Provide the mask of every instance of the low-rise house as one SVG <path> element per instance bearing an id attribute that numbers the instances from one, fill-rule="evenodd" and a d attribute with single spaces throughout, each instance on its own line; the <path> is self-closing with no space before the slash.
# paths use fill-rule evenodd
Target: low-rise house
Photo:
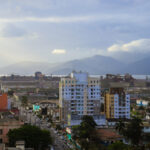
<path id="1" fill-rule="evenodd" d="M 53 120 L 56 120 L 59 116 L 59 106 L 58 105 L 59 101 L 57 100 L 46 100 L 42 101 L 38 104 L 42 111 L 43 112 L 45 112 L 41 114 L 43 115 L 51 115 Z"/>
<path id="2" fill-rule="evenodd" d="M 138 99 L 137 101 L 136 99 L 136 104 L 137 106 L 141 106 L 145 107 L 148 106 L 149 101 L 144 100 L 142 99 Z"/>
<path id="3" fill-rule="evenodd" d="M 131 106 L 136 105 L 136 102 L 137 98 L 133 97 L 131 97 L 130 100 L 130 104 Z"/>
<path id="4" fill-rule="evenodd" d="M 107 119 L 106 123 L 107 121 L 107 126 L 112 126 L 112 127 L 116 126 L 117 120 L 115 119 Z"/>
<path id="5" fill-rule="evenodd" d="M 5 150 L 5 144 L 0 144 L 0 150 Z"/>
<path id="6" fill-rule="evenodd" d="M 6 147 L 6 149 L 1 149 L 4 150 L 33 150 L 33 148 L 25 148 L 25 141 L 16 141 L 16 147 Z"/>
<path id="7" fill-rule="evenodd" d="M 44 100 L 40 102 L 39 103 L 40 107 L 43 108 L 41 107 L 53 108 L 57 108 L 59 103 L 59 101 L 57 100 Z"/>
<path id="8" fill-rule="evenodd" d="M 147 111 L 145 116 L 146 120 L 150 120 L 150 113 L 148 112 Z"/>
<path id="9" fill-rule="evenodd" d="M 100 128 L 96 130 L 98 131 L 97 132 L 99 137 L 102 142 L 102 144 L 107 145 L 111 144 L 117 141 L 123 141 L 124 140 L 123 136 L 119 135 L 115 129 L 113 128 Z"/>
<path id="10" fill-rule="evenodd" d="M 148 122 L 143 122 L 143 132 L 146 133 L 150 133 L 150 123 Z"/>
<path id="11" fill-rule="evenodd" d="M 24 124 L 24 123 L 18 120 L 12 119 L 6 118 L 8 119 L 4 118 L 6 119 L 0 119 L 0 143 L 6 143 L 4 144 L 8 143 L 8 139 L 7 134 L 8 133 L 10 129 L 20 128 L 20 126 Z"/>
<path id="12" fill-rule="evenodd" d="M 107 119 L 106 124 L 108 127 L 113 127 L 113 129 L 116 125 L 116 123 L 120 120 L 113 118 L 111 119 Z M 130 121 L 130 119 L 122 118 L 121 120 L 126 123 Z"/>

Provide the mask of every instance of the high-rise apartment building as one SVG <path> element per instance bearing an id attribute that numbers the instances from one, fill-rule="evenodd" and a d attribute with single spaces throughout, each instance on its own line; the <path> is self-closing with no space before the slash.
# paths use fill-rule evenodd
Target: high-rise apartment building
<path id="1" fill-rule="evenodd" d="M 72 125 L 79 124 L 83 115 L 92 115 L 95 120 L 96 121 L 101 120 L 99 119 L 103 116 L 100 116 L 100 103 L 101 97 L 100 80 L 99 78 L 91 77 L 88 76 L 88 73 L 78 72 L 72 72 L 70 75 L 70 76 L 62 78 L 61 79 L 59 86 L 59 93 L 60 117 L 61 121 L 65 122 L 63 123 L 65 124 Z"/>
<path id="2" fill-rule="evenodd" d="M 105 110 L 106 118 L 123 118 L 130 119 L 130 95 L 126 93 L 125 94 L 124 88 L 120 87 L 116 87 L 114 88 L 110 88 L 108 93 L 105 94 Z"/>

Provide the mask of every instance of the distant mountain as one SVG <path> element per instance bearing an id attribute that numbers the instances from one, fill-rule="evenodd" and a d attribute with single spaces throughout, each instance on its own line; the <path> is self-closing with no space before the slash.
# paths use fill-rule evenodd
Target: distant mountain
<path id="1" fill-rule="evenodd" d="M 109 57 L 98 55 L 95 56 L 78 60 L 75 60 L 64 63 L 61 64 L 56 67 L 49 68 L 47 72 L 49 74 L 67 74 L 71 72 L 73 71 L 71 70 L 76 70 L 81 71 L 79 70 L 85 71 L 91 74 L 98 74 L 115 73 L 119 73 L 121 68 L 126 66 L 122 63 L 110 57 Z"/>
<path id="2" fill-rule="evenodd" d="M 120 74 L 124 73 L 139 74 L 143 75 L 150 74 L 149 63 L 150 65 L 150 58 L 146 58 L 136 62 L 128 64 L 125 64 L 111 57 L 101 56 L 102 55 L 97 55 L 92 57 L 81 59 L 75 60 L 62 63 L 57 63 L 53 64 L 45 62 L 21 62 L 16 64 L 12 64 L 12 65 L 6 67 L 0 68 L 0 74 L 12 74 L 29 75 L 33 74 L 37 71 L 40 71 L 46 74 L 53 74 L 60 75 L 64 75 L 68 74 L 74 70 L 81 71 L 79 70 L 89 72 L 89 74 L 97 75 L 101 75 L 109 73 L 115 74 L 119 73 Z"/>
<path id="3" fill-rule="evenodd" d="M 21 62 L 19 63 L 13 64 L 6 67 L 0 68 L 0 74 L 4 74 L 5 76 L 5 74 L 9 75 L 12 74 L 27 75 L 31 75 L 35 73 L 35 71 L 40 71 L 45 72 L 47 69 L 48 68 L 53 65 L 54 67 L 54 64 L 52 64 L 44 62 Z"/>
<path id="4" fill-rule="evenodd" d="M 146 75 L 150 75 L 150 57 L 146 58 L 143 59 L 130 64 L 126 67 L 124 69 L 124 73 L 125 71 L 130 73 L 133 74 Z"/>

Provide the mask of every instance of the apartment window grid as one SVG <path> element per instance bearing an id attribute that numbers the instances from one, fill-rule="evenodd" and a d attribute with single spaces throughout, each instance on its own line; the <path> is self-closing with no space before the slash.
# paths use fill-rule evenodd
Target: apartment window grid
<path id="1" fill-rule="evenodd" d="M 96 85 L 99 84 L 99 80 L 92 80 L 92 85 L 89 84 L 87 79 L 87 82 L 84 82 L 80 83 L 79 80 L 73 81 L 72 79 L 68 79 L 65 81 L 64 79 L 64 86 L 62 86 L 62 97 L 64 101 L 70 101 L 70 112 L 74 112 L 75 114 L 82 115 L 84 114 L 86 108 L 87 114 L 92 115 L 93 115 L 95 110 L 94 107 L 98 107 L 101 105 L 98 103 L 94 103 L 95 100 L 99 101 L 101 100 L 101 96 L 100 94 L 101 90 L 100 89 L 100 85 Z M 85 100 L 87 100 L 86 104 L 85 101 Z M 71 83 L 75 82 L 74 83 L 74 84 Z"/>

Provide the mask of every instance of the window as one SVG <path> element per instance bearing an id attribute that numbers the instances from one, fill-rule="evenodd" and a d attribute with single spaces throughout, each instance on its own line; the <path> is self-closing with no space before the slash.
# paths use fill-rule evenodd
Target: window
<path id="1" fill-rule="evenodd" d="M 1 128 L 0 131 L 0 135 L 3 134 L 3 130 Z"/>

